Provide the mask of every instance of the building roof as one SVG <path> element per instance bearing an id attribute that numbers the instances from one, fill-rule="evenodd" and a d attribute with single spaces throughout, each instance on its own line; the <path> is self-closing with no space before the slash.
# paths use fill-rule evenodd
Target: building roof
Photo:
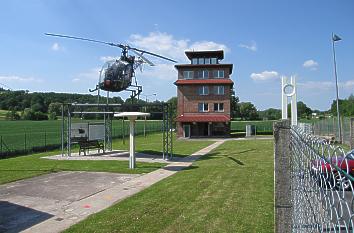
<path id="1" fill-rule="evenodd" d="M 233 68 L 233 64 L 179 64 L 174 66 L 178 71 L 181 68 L 201 68 L 205 69 L 208 68 L 216 68 L 214 69 L 221 68 L 229 68 L 229 73 L 231 76 Z"/>
<path id="2" fill-rule="evenodd" d="M 197 115 L 188 115 L 178 116 L 176 119 L 176 121 L 181 122 L 226 122 L 230 121 L 230 117 L 229 115 L 219 114 L 199 114 Z"/>
<path id="3" fill-rule="evenodd" d="M 221 60 L 222 59 L 224 58 L 224 51 L 222 50 L 217 50 L 215 51 L 185 51 L 186 56 L 190 59 L 194 58 L 198 58 L 207 57 L 205 58 L 211 57 L 215 57 Z"/>
<path id="4" fill-rule="evenodd" d="M 221 84 L 232 85 L 234 84 L 232 80 L 230 79 L 179 79 L 173 84 L 178 85 L 191 85 L 208 84 Z"/>

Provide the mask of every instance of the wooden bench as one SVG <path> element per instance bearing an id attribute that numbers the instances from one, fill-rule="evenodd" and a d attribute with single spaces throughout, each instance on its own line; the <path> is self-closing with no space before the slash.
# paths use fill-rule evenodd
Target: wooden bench
<path id="1" fill-rule="evenodd" d="M 104 153 L 104 147 L 103 143 L 102 143 L 97 140 L 92 140 L 94 141 L 79 141 L 79 155 L 80 155 L 82 151 L 86 157 L 86 151 L 92 149 L 98 149 L 98 152 L 99 154 L 101 149 Z"/>

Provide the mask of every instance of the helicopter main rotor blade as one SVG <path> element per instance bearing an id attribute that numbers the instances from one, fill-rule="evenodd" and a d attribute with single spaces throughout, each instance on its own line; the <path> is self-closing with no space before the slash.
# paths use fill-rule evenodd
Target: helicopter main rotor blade
<path id="1" fill-rule="evenodd" d="M 101 41 L 92 39 L 85 38 L 72 36 L 58 34 L 46 33 L 44 34 L 48 36 L 49 36 L 65 38 L 72 39 L 87 41 L 92 42 L 104 44 L 116 47 L 122 48 L 126 47 L 124 45 L 120 44 L 116 44 L 108 42 Z"/>
<path id="2" fill-rule="evenodd" d="M 131 51 L 143 60 L 143 61 L 151 66 L 155 66 L 156 65 L 149 60 L 142 55 L 144 54 L 141 54 L 134 50 L 131 50 Z"/>
<path id="3" fill-rule="evenodd" d="M 143 50 L 138 49 L 133 47 L 128 47 L 128 49 L 134 51 L 134 50 L 138 52 L 144 53 L 154 56 L 159 57 L 159 58 L 167 60 L 172 62 L 176 63 L 178 62 L 174 60 L 160 55 L 150 52 Z"/>

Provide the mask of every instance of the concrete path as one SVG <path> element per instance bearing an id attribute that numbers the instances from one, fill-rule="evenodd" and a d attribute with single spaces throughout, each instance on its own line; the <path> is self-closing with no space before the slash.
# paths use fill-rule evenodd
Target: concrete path
<path id="1" fill-rule="evenodd" d="M 24 195 L 21 198 L 21 192 L 16 195 L 10 195 L 4 200 L 5 204 L 20 206 L 24 208 L 29 208 L 34 214 L 39 216 L 34 224 L 24 224 L 23 232 L 34 232 L 49 233 L 60 232 L 74 224 L 86 218 L 90 215 L 98 212 L 130 196 L 139 192 L 157 182 L 162 180 L 191 165 L 196 160 L 222 144 L 225 140 L 219 140 L 207 147 L 185 158 L 181 159 L 177 162 L 170 163 L 165 167 L 144 175 L 131 177 L 125 174 L 119 174 L 125 177 L 123 182 L 115 183 L 83 197 L 83 198 L 76 197 L 75 201 L 62 203 L 58 200 L 54 200 L 45 199 L 47 190 L 41 194 L 41 199 L 30 199 L 27 203 L 28 197 Z M 56 205 L 55 210 L 48 210 L 47 205 L 52 205 Z M 86 179 L 86 185 L 91 183 L 88 178 L 88 184 Z M 18 182 L 14 182 L 7 185 L 13 185 Z M 2 190 L 3 186 L 0 186 L 0 190 Z"/>

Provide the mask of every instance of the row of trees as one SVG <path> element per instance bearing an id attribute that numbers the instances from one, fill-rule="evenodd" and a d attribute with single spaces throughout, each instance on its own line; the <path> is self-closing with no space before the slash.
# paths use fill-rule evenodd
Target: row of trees
<path id="1" fill-rule="evenodd" d="M 52 92 L 46 93 L 31 93 L 27 91 L 13 91 L 1 89 L 0 92 L 0 109 L 9 111 L 6 115 L 6 119 L 15 120 L 21 119 L 26 120 L 40 120 L 55 119 L 59 115 L 61 115 L 61 109 L 62 103 L 70 103 L 74 102 L 85 103 L 97 103 L 97 96 L 91 95 L 63 93 L 56 93 Z M 125 103 L 120 97 L 114 97 L 109 100 L 110 103 Z M 106 97 L 101 97 L 101 102 L 106 102 Z"/>
<path id="2" fill-rule="evenodd" d="M 354 96 L 352 93 L 347 99 L 339 100 L 339 111 L 341 115 L 341 116 L 345 116 L 349 117 L 350 116 L 354 116 Z M 333 101 L 332 105 L 331 106 L 330 112 L 335 116 L 337 115 L 337 112 L 336 101 Z"/>
<path id="3" fill-rule="evenodd" d="M 8 110 L 6 117 L 7 119 L 16 120 L 20 119 L 29 120 L 37 120 L 56 119 L 57 116 L 61 115 L 61 109 L 62 103 L 70 103 L 74 102 L 83 103 L 97 103 L 97 96 L 91 95 L 60 93 L 30 93 L 27 91 L 12 91 L 0 89 L 0 109 Z M 281 119 L 281 110 L 279 109 L 270 108 L 259 112 L 251 102 L 239 102 L 239 98 L 232 91 L 231 100 L 231 116 L 233 119 L 246 120 L 260 120 L 264 119 L 273 120 Z M 354 97 L 352 94 L 348 99 L 340 100 L 339 102 L 341 114 L 344 116 L 354 116 Z M 300 100 L 297 104 L 298 110 L 298 116 L 301 118 L 310 118 L 312 113 L 315 112 L 320 113 L 319 111 L 313 110 Z M 161 110 L 158 106 L 150 106 L 147 110 L 154 113 L 151 118 L 156 119 L 161 118 L 160 114 Z M 110 103 L 124 104 L 125 103 L 130 104 L 133 100 L 129 98 L 124 101 L 119 97 L 114 97 L 109 100 Z M 173 97 L 166 101 L 172 104 L 173 117 L 176 117 L 177 107 L 177 97 Z M 327 113 L 331 113 L 336 116 L 336 102 L 333 101 L 331 108 Z M 134 103 L 144 104 L 145 100 L 134 100 Z M 101 97 L 101 101 L 104 103 L 107 101 L 105 97 Z M 288 114 L 290 114 L 290 105 L 288 105 Z M 95 116 L 84 116 L 87 117 L 97 117 Z M 154 102 L 159 103 L 159 101 Z"/>

